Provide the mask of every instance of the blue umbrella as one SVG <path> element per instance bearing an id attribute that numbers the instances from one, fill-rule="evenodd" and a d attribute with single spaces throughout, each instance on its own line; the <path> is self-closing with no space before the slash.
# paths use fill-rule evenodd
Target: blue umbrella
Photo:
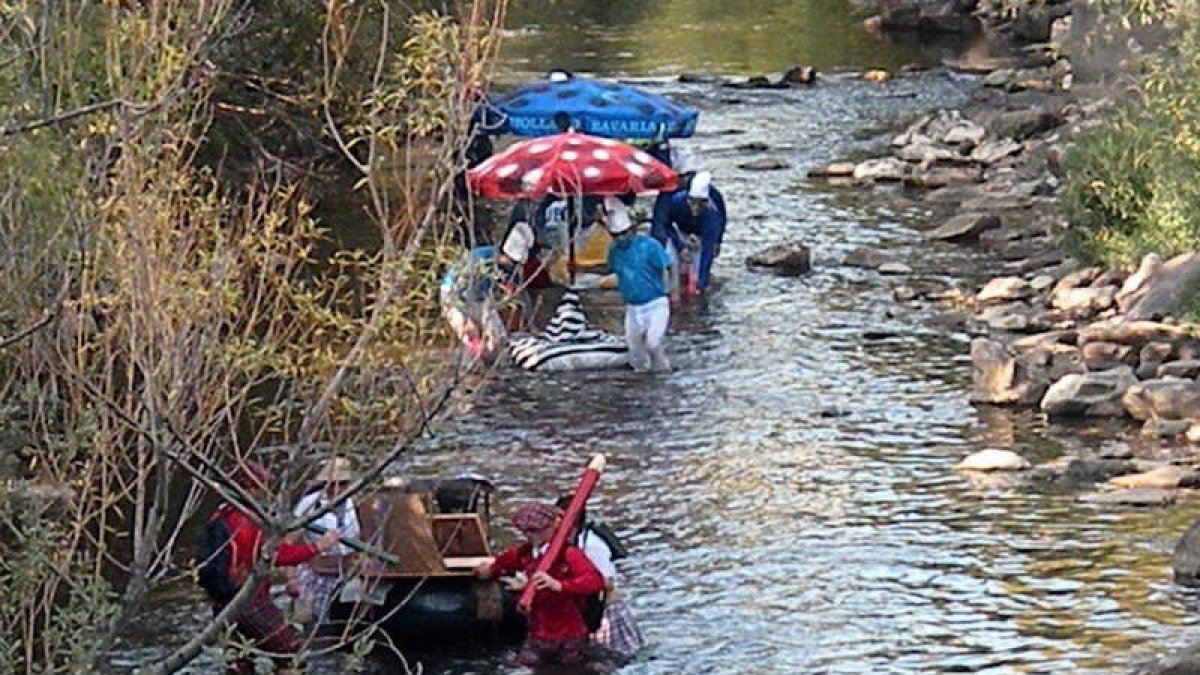
<path id="1" fill-rule="evenodd" d="M 562 113 L 570 117 L 570 129 L 595 136 L 623 139 L 655 140 L 690 137 L 694 133 L 699 112 L 677 104 L 666 98 L 628 86 L 581 77 L 572 76 L 559 80 L 544 80 L 530 83 L 491 104 L 492 110 L 503 116 L 503 123 L 488 129 L 493 134 L 511 133 L 522 136 L 534 137 L 561 133 Z"/>

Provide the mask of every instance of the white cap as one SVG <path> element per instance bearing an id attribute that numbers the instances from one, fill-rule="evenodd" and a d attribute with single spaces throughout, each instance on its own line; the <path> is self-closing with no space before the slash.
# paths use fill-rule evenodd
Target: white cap
<path id="1" fill-rule="evenodd" d="M 551 70 L 547 79 L 552 82 L 562 82 L 571 79 L 571 74 L 565 70 Z"/>
<path id="2" fill-rule="evenodd" d="M 698 163 L 694 153 L 687 148 L 681 147 L 672 147 L 671 152 L 672 167 L 677 174 L 695 173 L 698 169 Z"/>
<path id="3" fill-rule="evenodd" d="M 689 198 L 706 199 L 710 199 L 710 193 L 711 173 L 706 171 L 701 171 L 694 176 L 691 182 L 688 194 Z"/>
<path id="4" fill-rule="evenodd" d="M 532 229 L 528 223 L 518 222 L 511 229 L 501 248 L 501 252 L 518 264 L 523 264 L 526 260 L 535 243 L 535 236 Z"/>
<path id="5" fill-rule="evenodd" d="M 629 230 L 632 226 L 632 222 L 629 216 L 627 207 L 621 200 L 613 196 L 609 196 L 605 198 L 603 206 L 606 214 L 606 229 L 612 235 L 619 235 Z"/>

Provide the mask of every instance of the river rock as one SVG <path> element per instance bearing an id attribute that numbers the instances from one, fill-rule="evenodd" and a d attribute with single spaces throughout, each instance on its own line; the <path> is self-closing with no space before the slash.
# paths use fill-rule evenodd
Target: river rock
<path id="1" fill-rule="evenodd" d="M 822 167 L 815 168 L 809 171 L 807 175 L 811 178 L 834 178 L 851 177 L 853 176 L 857 165 L 852 162 L 835 162 Z"/>
<path id="2" fill-rule="evenodd" d="M 791 168 L 791 164 L 784 160 L 775 158 L 766 158 L 743 163 L 738 165 L 740 169 L 751 171 L 771 171 Z"/>
<path id="3" fill-rule="evenodd" d="M 1030 318 L 1031 310 L 1028 306 L 1018 303 L 1005 303 L 1007 304 L 989 306 L 975 316 L 975 320 L 986 325 L 993 330 L 1016 332 L 1026 332 L 1030 327 Z"/>
<path id="4" fill-rule="evenodd" d="M 1115 405 L 1126 391 L 1137 382 L 1131 367 L 1124 366 L 1101 372 L 1076 373 L 1068 374 L 1050 386 L 1040 404 L 1041 409 L 1052 417 L 1061 416 L 1118 416 L 1122 413 L 1119 405 Z"/>
<path id="5" fill-rule="evenodd" d="M 1114 477 L 1133 473 L 1137 471 L 1137 465 L 1127 459 L 1109 458 L 1072 458 L 1068 464 L 1062 476 L 1063 482 L 1076 487 L 1088 485 L 1110 480 Z"/>
<path id="6" fill-rule="evenodd" d="M 962 34 L 975 29 L 977 24 L 974 19 L 961 9 L 960 3 L 955 0 L 902 0 L 885 3 L 881 6 L 879 25 L 883 30 L 891 31 Z"/>
<path id="7" fill-rule="evenodd" d="M 987 135 L 987 131 L 981 126 L 969 120 L 962 119 L 943 133 L 940 139 L 942 143 L 954 146 L 963 146 L 969 148 L 974 148 L 982 142 Z"/>
<path id="8" fill-rule="evenodd" d="M 877 269 L 881 266 L 891 261 L 888 255 L 877 249 L 866 247 L 859 247 L 849 252 L 846 256 L 843 262 L 845 266 L 869 269 Z"/>
<path id="9" fill-rule="evenodd" d="M 1081 346 L 1082 360 L 1089 371 L 1099 371 L 1108 370 L 1122 366 L 1131 366 L 1133 351 L 1131 346 L 1105 342 L 1092 342 Z"/>
<path id="10" fill-rule="evenodd" d="M 1194 380 L 1200 375 L 1200 360 L 1192 359 L 1188 360 L 1182 360 L 1163 363 L 1158 367 L 1156 374 L 1157 378 L 1176 378 Z"/>
<path id="11" fill-rule="evenodd" d="M 787 70 L 784 74 L 782 80 L 790 84 L 799 85 L 810 85 L 816 82 L 817 70 L 811 66 L 796 66 Z"/>
<path id="12" fill-rule="evenodd" d="M 1165 341 L 1154 341 L 1144 344 L 1139 351 L 1138 358 L 1140 363 L 1152 363 L 1159 365 L 1166 361 L 1174 354 L 1175 348 L 1174 343 Z M 1154 374 L 1157 376 L 1157 369 Z"/>
<path id="13" fill-rule="evenodd" d="M 1170 464 L 1165 464 L 1145 472 L 1121 476 L 1110 479 L 1109 483 L 1117 487 L 1127 489 L 1148 488 L 1171 489 L 1193 486 L 1197 480 L 1197 473 L 1193 470 Z"/>
<path id="14" fill-rule="evenodd" d="M 1056 283 L 1052 293 L 1058 293 L 1070 289 L 1089 286 L 1102 272 L 1099 267 L 1090 267 L 1072 272 L 1065 275 Z"/>
<path id="15" fill-rule="evenodd" d="M 1062 125 L 1065 120 L 1060 111 L 1038 108 L 1020 110 L 991 112 L 987 110 L 979 115 L 979 122 L 996 138 L 1007 138 L 1022 141 L 1042 132 L 1050 130 Z"/>
<path id="16" fill-rule="evenodd" d="M 1119 490 L 1080 496 L 1080 501 L 1093 504 L 1151 507 L 1168 506 L 1178 498 L 1175 490 L 1148 488 L 1139 489 Z"/>
<path id="17" fill-rule="evenodd" d="M 905 185 L 911 188 L 934 189 L 963 184 L 979 183 L 984 180 L 984 172 L 981 167 L 971 166 L 937 166 L 909 176 L 904 179 Z"/>
<path id="18" fill-rule="evenodd" d="M 977 338 L 971 341 L 972 375 L 972 390 L 969 399 L 974 403 L 1005 405 L 1032 405 L 1040 399 L 1048 385 L 1048 380 L 1037 378 L 1038 373 L 1022 363 L 1000 343 L 986 338 Z"/>
<path id="19" fill-rule="evenodd" d="M 878 270 L 881 274 L 894 275 L 899 275 L 910 274 L 914 271 L 911 267 L 903 263 L 897 262 L 886 262 L 879 266 Z"/>
<path id="20" fill-rule="evenodd" d="M 1196 519 L 1181 537 L 1176 546 L 1173 554 L 1172 565 L 1175 582 L 1184 585 L 1200 585 L 1200 519 Z"/>
<path id="21" fill-rule="evenodd" d="M 1141 292 L 1141 296 L 1131 305 L 1127 313 L 1128 318 L 1132 320 L 1153 319 L 1177 313 L 1183 306 L 1200 288 L 1200 253 L 1189 253 L 1175 257 L 1163 264 L 1145 284 L 1145 290 Z"/>
<path id="22" fill-rule="evenodd" d="M 971 150 L 970 159 L 985 164 L 993 164 L 1007 157 L 1015 155 L 1021 152 L 1023 145 L 1011 139 L 1002 139 L 1000 140 L 985 140 Z"/>
<path id="23" fill-rule="evenodd" d="M 1051 275 L 1047 274 L 1035 275 L 1029 282 L 1030 287 L 1035 293 L 1039 293 L 1053 287 L 1057 280 Z"/>
<path id="24" fill-rule="evenodd" d="M 1116 296 L 1118 306 L 1124 314 L 1148 291 L 1150 282 L 1159 272 L 1162 266 L 1161 258 L 1157 254 L 1149 253 L 1142 260 L 1137 270 L 1124 281 Z"/>
<path id="25" fill-rule="evenodd" d="M 799 242 L 794 242 L 774 245 L 748 257 L 746 261 L 749 266 L 767 268 L 782 276 L 799 276 L 811 271 L 811 256 L 809 247 Z"/>
<path id="26" fill-rule="evenodd" d="M 1091 316 L 1113 306 L 1117 290 L 1116 286 L 1104 286 L 1097 288 L 1093 287 L 1081 288 L 1071 288 L 1060 291 L 1057 290 L 1050 295 L 1049 301 L 1051 306 L 1075 316 Z"/>
<path id="27" fill-rule="evenodd" d="M 1143 425 L 1140 433 L 1142 437 L 1159 439 L 1172 438 L 1179 436 L 1187 432 L 1192 423 L 1186 420 L 1168 420 L 1152 418 L 1145 421 Z"/>
<path id="28" fill-rule="evenodd" d="M 999 277 L 988 281 L 976 296 L 976 302 L 982 305 L 1003 303 L 1026 298 L 1034 293 L 1028 281 L 1018 277 Z"/>
<path id="29" fill-rule="evenodd" d="M 1122 397 L 1122 404 L 1130 416 L 1141 421 L 1153 419 L 1200 421 L 1200 384 L 1190 380 L 1159 379 L 1144 381 L 1129 387 Z"/>
<path id="30" fill-rule="evenodd" d="M 902 160 L 892 157 L 876 159 L 867 160 L 858 164 L 855 168 L 853 174 L 854 179 L 861 181 L 901 181 L 908 175 L 908 167 Z"/>
<path id="31" fill-rule="evenodd" d="M 936 145 L 912 143 L 899 148 L 896 152 L 897 157 L 907 162 L 925 164 L 931 164 L 937 161 L 962 161 L 967 158 L 952 150 Z"/>
<path id="32" fill-rule="evenodd" d="M 990 229 L 999 227 L 1001 222 L 1000 217 L 994 214 L 975 212 L 968 212 L 959 214 L 951 218 L 942 225 L 926 234 L 929 238 L 949 241 L 962 242 L 977 240 L 981 233 Z"/>
<path id="33" fill-rule="evenodd" d="M 1127 321 L 1125 322 L 1110 322 L 1094 323 L 1082 329 L 1079 335 L 1080 344 L 1097 341 L 1113 342 L 1121 344 L 1140 345 L 1150 342 L 1159 341 L 1169 342 L 1187 337 L 1187 331 L 1179 326 L 1153 321 Z"/>
<path id="34" fill-rule="evenodd" d="M 681 83 L 708 84 L 714 84 L 719 82 L 720 78 L 710 73 L 704 72 L 686 72 L 679 75 L 678 80 Z"/>
<path id="35" fill-rule="evenodd" d="M 1028 469 L 1032 466 L 1029 461 L 1012 451 L 997 449 L 986 449 L 971 454 L 954 466 L 958 469 L 968 471 L 1020 471 Z"/>

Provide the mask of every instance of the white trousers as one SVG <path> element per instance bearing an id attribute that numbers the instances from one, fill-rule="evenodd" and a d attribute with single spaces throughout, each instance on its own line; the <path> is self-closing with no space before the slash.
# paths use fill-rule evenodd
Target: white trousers
<path id="1" fill-rule="evenodd" d="M 665 353 L 664 337 L 669 324 L 670 308 L 667 297 L 662 297 L 641 305 L 626 305 L 625 322 L 625 334 L 629 349 L 630 363 L 635 370 L 640 371 L 652 370 L 657 371 L 668 370 L 670 366 Z"/>

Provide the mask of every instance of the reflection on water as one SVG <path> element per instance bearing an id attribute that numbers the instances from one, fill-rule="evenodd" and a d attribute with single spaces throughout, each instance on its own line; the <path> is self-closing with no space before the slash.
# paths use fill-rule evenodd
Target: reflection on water
<path id="1" fill-rule="evenodd" d="M 904 198 L 812 189 L 805 170 L 880 142 L 882 130 L 924 110 L 960 103 L 976 84 L 968 78 L 932 72 L 881 84 L 831 79 L 810 90 L 725 92 L 705 85 L 648 85 L 702 109 L 700 131 L 688 144 L 697 149 L 730 203 L 731 223 L 717 267 L 719 293 L 675 312 L 668 350 L 676 372 L 655 377 L 630 373 L 542 374 L 505 371 L 444 425 L 444 432 L 406 460 L 404 472 L 423 477 L 472 470 L 497 479 L 498 531 L 512 538 L 503 520 L 523 498 L 551 498 L 571 485 L 591 453 L 606 453 L 610 465 L 591 507 L 622 534 L 631 551 L 622 582 L 650 643 L 646 654 L 622 673 L 1111 673 L 1188 638 L 1194 599 L 1170 583 L 1169 553 L 1194 514 L 1193 499 L 1159 511 L 1121 510 L 1079 504 L 1075 493 L 1047 489 L 1019 479 L 975 479 L 954 472 L 955 461 L 985 446 L 1011 448 L 1038 462 L 1099 445 L 1099 437 L 1053 436 L 1034 414 L 969 407 L 967 336 L 931 330 L 926 310 L 901 309 L 892 299 L 892 285 L 976 275 L 980 262 L 969 249 L 924 241 L 912 226 L 928 214 Z M 520 3 L 513 25 L 539 27 L 510 41 L 506 59 L 541 69 L 564 42 L 578 45 L 566 66 L 648 73 L 660 69 L 776 69 L 827 47 L 831 61 L 864 63 L 873 44 L 872 64 L 900 63 L 913 57 L 855 32 L 838 2 L 592 2 Z M 751 273 L 740 261 L 771 242 L 802 240 L 813 248 L 814 272 L 798 280 Z M 428 673 L 508 673 L 507 651 L 417 655 Z M 847 252 L 862 245 L 887 250 L 915 269 L 900 281 L 839 264 Z M 170 627 L 169 635 L 140 636 L 157 643 L 184 638 L 189 620 L 168 604 L 148 625 Z M 789 161 L 791 170 L 755 173 L 737 166 L 763 154 Z M 766 153 L 738 149 L 749 141 L 768 144 Z M 124 663 L 153 658 L 154 651 L 136 651 Z M 865 341 L 866 331 L 885 331 L 890 337 Z M 599 320 L 616 321 L 610 305 Z"/>
<path id="2" fill-rule="evenodd" d="M 586 72 L 646 75 L 703 71 L 721 74 L 760 74 L 783 71 L 794 65 L 810 65 L 820 69 L 842 66 L 893 68 L 912 62 L 927 63 L 927 58 L 915 49 L 899 48 L 861 29 L 864 16 L 845 0 L 663 0 L 655 2 L 622 2 L 587 0 L 515 0 L 510 11 L 502 63 L 513 70 L 542 71 L 557 67 Z"/>

